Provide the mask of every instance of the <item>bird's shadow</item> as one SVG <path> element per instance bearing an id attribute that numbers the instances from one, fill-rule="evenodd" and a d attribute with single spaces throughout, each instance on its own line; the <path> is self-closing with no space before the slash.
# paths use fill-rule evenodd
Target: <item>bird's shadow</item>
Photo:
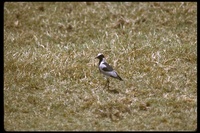
<path id="1" fill-rule="evenodd" d="M 115 89 L 111 90 L 112 89 L 107 89 L 107 91 L 112 93 L 119 94 L 119 91 Z"/>
<path id="2" fill-rule="evenodd" d="M 117 94 L 119 94 L 119 91 L 116 89 L 110 89 L 109 83 L 108 85 L 107 83 L 104 87 L 104 89 L 105 89 L 109 92 Z"/>

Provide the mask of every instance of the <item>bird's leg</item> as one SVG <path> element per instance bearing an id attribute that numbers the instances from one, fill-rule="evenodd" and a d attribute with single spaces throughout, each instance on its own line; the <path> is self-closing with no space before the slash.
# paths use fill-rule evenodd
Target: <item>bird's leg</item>
<path id="1" fill-rule="evenodd" d="M 109 90 L 109 84 L 110 82 L 108 77 L 107 80 L 107 84 Z"/>
<path id="2" fill-rule="evenodd" d="M 104 89 L 105 89 L 107 85 L 107 81 L 104 87 Z"/>
<path id="3" fill-rule="evenodd" d="M 105 85 L 104 88 L 108 87 L 109 90 L 109 78 L 106 78 L 107 80 Z"/>

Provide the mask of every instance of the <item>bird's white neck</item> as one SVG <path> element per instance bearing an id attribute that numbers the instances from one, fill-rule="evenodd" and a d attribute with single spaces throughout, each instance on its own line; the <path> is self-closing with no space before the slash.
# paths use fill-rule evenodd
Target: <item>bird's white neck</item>
<path id="1" fill-rule="evenodd" d="M 106 62 L 106 59 L 104 58 L 103 57 L 102 62 Z"/>
<path id="2" fill-rule="evenodd" d="M 103 59 L 99 60 L 99 65 L 102 63 L 106 62 L 105 58 L 101 58 Z"/>

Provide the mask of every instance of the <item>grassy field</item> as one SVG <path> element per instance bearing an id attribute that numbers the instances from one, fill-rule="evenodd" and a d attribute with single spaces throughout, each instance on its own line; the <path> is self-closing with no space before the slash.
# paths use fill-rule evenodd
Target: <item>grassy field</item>
<path id="1" fill-rule="evenodd" d="M 4 5 L 4 129 L 7 131 L 67 131 L 107 131 L 150 131 L 193 131 L 197 129 L 197 3 L 193 2 L 183 3 L 179 2 L 175 3 L 156 3 L 152 2 L 140 3 L 87 3 L 28 3 L 24 2 L 10 3 L 6 2 Z M 104 88 L 106 81 L 98 69 L 98 60 L 95 58 L 98 53 L 103 53 L 106 57 L 107 61 L 118 73 L 122 77 L 124 81 L 120 81 L 115 79 L 110 79 L 111 85 L 110 90 Z"/>

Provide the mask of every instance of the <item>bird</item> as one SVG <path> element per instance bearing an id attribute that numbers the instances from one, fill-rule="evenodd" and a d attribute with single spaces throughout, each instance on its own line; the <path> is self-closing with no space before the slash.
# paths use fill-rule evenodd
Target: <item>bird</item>
<path id="1" fill-rule="evenodd" d="M 104 89 L 107 85 L 109 90 L 109 77 L 115 78 L 119 80 L 123 81 L 123 80 L 118 74 L 106 61 L 105 56 L 101 53 L 99 53 L 95 58 L 99 59 L 99 65 L 98 63 L 99 70 L 101 73 L 105 75 L 107 79 L 107 84 L 106 82 Z"/>

